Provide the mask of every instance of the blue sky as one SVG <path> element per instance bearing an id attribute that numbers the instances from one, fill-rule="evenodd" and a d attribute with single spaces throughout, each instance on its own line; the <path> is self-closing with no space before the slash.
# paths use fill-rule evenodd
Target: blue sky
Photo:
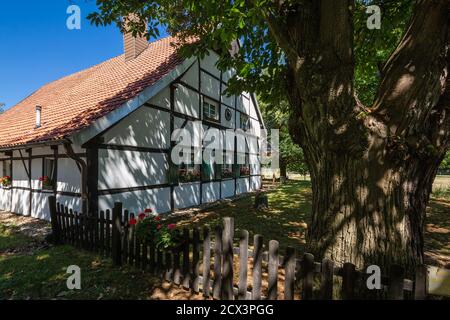
<path id="1" fill-rule="evenodd" d="M 101 62 L 121 54 L 123 49 L 121 32 L 114 26 L 104 27 L 91 26 L 85 17 L 96 8 L 94 0 L 28 0 L 24 1 L 0 1 L 0 101 L 6 104 L 6 109 L 14 105 L 32 93 L 44 84 Z M 66 26 L 66 21 L 69 16 L 66 11 L 71 4 L 79 5 L 82 17 L 81 30 L 69 30 Z"/>

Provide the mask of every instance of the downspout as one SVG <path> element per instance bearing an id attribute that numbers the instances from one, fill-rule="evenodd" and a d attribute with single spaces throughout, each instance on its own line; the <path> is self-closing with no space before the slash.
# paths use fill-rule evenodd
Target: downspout
<path id="1" fill-rule="evenodd" d="M 88 210 L 88 205 L 87 182 L 87 167 L 86 163 L 82 158 L 75 154 L 75 153 L 70 142 L 66 142 L 63 144 L 67 155 L 76 162 L 80 170 L 81 176 L 81 190 L 82 208 L 82 212 L 87 214 Z"/>

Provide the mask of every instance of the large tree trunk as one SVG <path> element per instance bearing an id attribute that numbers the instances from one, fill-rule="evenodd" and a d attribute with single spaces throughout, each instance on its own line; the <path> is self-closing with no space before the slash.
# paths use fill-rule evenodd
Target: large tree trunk
<path id="1" fill-rule="evenodd" d="M 390 157 L 395 157 L 395 152 L 385 152 L 385 157 L 380 157 L 380 150 L 374 147 L 367 150 L 363 157 L 357 158 L 346 155 L 339 155 L 333 152 L 325 152 L 322 158 L 311 166 L 313 193 L 312 219 L 308 232 L 309 249 L 318 257 L 328 257 L 339 263 L 352 262 L 361 267 L 371 263 L 381 266 L 389 266 L 395 263 L 400 264 L 411 271 L 416 264 L 423 262 L 423 230 L 425 211 L 432 185 L 439 163 L 440 158 L 418 159 L 411 159 L 407 162 L 398 163 Z"/>
<path id="2" fill-rule="evenodd" d="M 448 51 L 448 1 L 419 0 L 411 24 L 403 39 L 384 67 L 382 80 L 374 106 L 366 107 L 359 102 L 354 91 L 354 70 L 352 16 L 353 1 L 349 0 L 305 0 L 287 17 L 288 25 L 284 25 L 268 16 L 269 28 L 279 44 L 285 51 L 289 65 L 287 77 L 288 95 L 293 111 L 290 124 L 290 130 L 294 140 L 302 146 L 310 169 L 313 191 L 312 221 L 308 229 L 309 249 L 319 258 L 328 257 L 340 263 L 353 262 L 360 268 L 370 263 L 386 268 L 395 263 L 401 264 L 408 271 L 412 271 L 415 265 L 423 261 L 423 224 L 432 184 L 439 165 L 449 145 L 450 117 L 447 83 Z"/>

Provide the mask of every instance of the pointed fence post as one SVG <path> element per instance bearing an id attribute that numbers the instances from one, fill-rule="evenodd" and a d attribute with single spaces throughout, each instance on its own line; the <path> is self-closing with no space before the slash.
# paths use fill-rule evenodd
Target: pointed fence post
<path id="1" fill-rule="evenodd" d="M 427 277 L 428 273 L 427 268 L 424 264 L 416 266 L 416 271 L 414 285 L 414 299 L 417 300 L 425 300 L 427 297 Z"/>
<path id="2" fill-rule="evenodd" d="M 388 290 L 388 299 L 393 300 L 403 300 L 404 298 L 403 286 L 404 284 L 404 268 L 399 265 L 392 265 L 390 269 L 389 281 Z"/>
<path id="3" fill-rule="evenodd" d="M 356 275 L 356 268 L 354 264 L 350 263 L 344 263 L 342 271 L 342 299 L 345 300 L 351 300 L 355 298 L 354 293 L 355 295 Z"/>
<path id="4" fill-rule="evenodd" d="M 222 300 L 234 300 L 233 287 L 233 249 L 234 227 L 234 219 L 230 217 L 225 217 L 223 220 L 223 225 L 224 227 L 222 237 L 222 250 L 223 262 L 221 296 Z"/>
<path id="5" fill-rule="evenodd" d="M 257 233 L 254 237 L 253 265 L 253 281 L 252 296 L 252 300 L 261 300 L 262 276 L 263 249 L 263 236 L 258 234 Z"/>
<path id="6" fill-rule="evenodd" d="M 213 299 L 219 300 L 220 299 L 222 280 L 222 227 L 217 225 L 215 229 L 214 250 L 214 267 L 213 292 Z"/>
<path id="7" fill-rule="evenodd" d="M 57 219 L 56 196 L 50 196 L 48 197 L 51 220 L 51 224 L 54 244 L 59 244 L 61 239 L 60 238 L 60 230 Z"/>
<path id="8" fill-rule="evenodd" d="M 286 250 L 284 265 L 285 271 L 285 288 L 284 290 L 285 300 L 294 300 L 294 286 L 295 280 L 296 258 L 296 254 L 295 249 L 291 247 L 287 247 Z"/>
<path id="9" fill-rule="evenodd" d="M 239 257 L 239 275 L 238 298 L 240 300 L 247 300 L 247 280 L 248 274 L 247 276 L 248 270 L 248 252 L 249 232 L 246 230 L 242 230 L 240 238 Z"/>
<path id="10" fill-rule="evenodd" d="M 269 243 L 269 252 L 268 275 L 268 300 L 278 300 L 278 276 L 279 256 L 278 252 L 279 248 L 279 243 L 275 240 L 271 240 Z"/>
<path id="11" fill-rule="evenodd" d="M 314 270 L 314 257 L 313 255 L 309 253 L 305 253 L 302 260 L 301 265 L 301 271 L 303 279 L 302 296 L 302 300 L 312 300 L 313 298 L 313 292 Z"/>
<path id="12" fill-rule="evenodd" d="M 320 289 L 321 295 L 321 299 L 326 300 L 332 300 L 333 296 L 333 283 L 334 267 L 334 263 L 332 260 L 324 258 L 322 262 L 321 267 L 321 285 Z"/>
<path id="13" fill-rule="evenodd" d="M 211 288 L 210 283 L 210 276 L 211 254 L 211 243 L 210 232 L 209 228 L 204 227 L 203 232 L 203 283 L 202 288 L 204 297 L 209 297 L 210 295 Z"/>
<path id="14" fill-rule="evenodd" d="M 121 233 L 122 225 L 121 227 L 122 219 L 122 203 L 116 202 L 114 206 L 113 212 L 112 229 L 112 256 L 114 265 L 120 266 L 122 262 L 121 255 L 122 251 L 121 244 Z"/>

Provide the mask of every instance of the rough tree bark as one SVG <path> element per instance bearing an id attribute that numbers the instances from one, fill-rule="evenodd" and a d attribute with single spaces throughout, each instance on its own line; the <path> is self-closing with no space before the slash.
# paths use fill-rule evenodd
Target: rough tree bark
<path id="1" fill-rule="evenodd" d="M 350 261 L 360 267 L 374 263 L 384 267 L 398 262 L 410 273 L 415 265 L 423 261 L 423 230 L 425 211 L 438 166 L 449 146 L 450 118 L 449 102 L 450 96 L 447 83 L 449 1 L 419 0 L 411 23 L 403 39 L 383 68 L 383 76 L 375 103 L 368 107 L 359 103 L 354 90 L 353 15 L 354 3 L 350 0 L 306 0 L 287 12 L 284 21 L 280 21 L 269 13 L 266 17 L 271 33 L 286 54 L 288 62 L 287 91 L 293 111 L 290 123 L 291 134 L 302 147 L 310 169 L 313 192 L 312 220 L 308 232 L 309 249 L 319 258 L 328 257 L 340 263 Z"/>

